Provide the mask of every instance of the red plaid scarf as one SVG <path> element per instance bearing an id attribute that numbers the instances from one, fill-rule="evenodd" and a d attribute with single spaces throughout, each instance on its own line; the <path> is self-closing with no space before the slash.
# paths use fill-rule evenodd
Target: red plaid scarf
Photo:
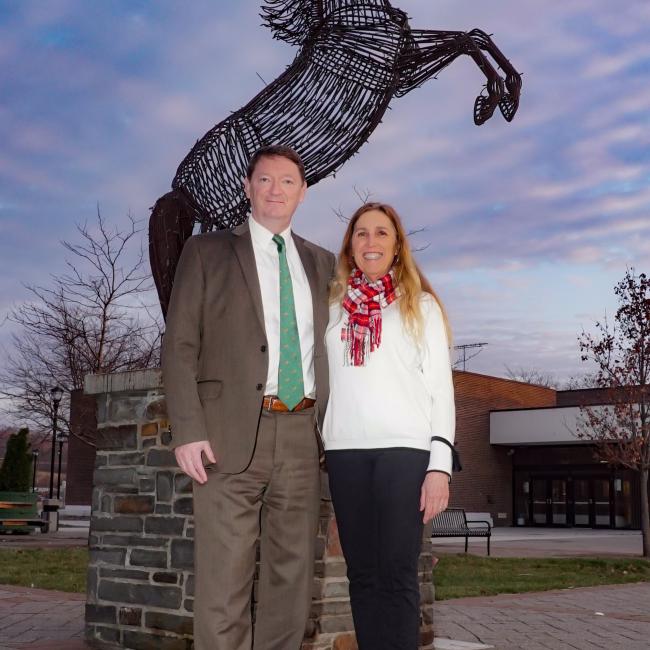
<path id="1" fill-rule="evenodd" d="M 381 342 L 382 324 L 382 308 L 386 307 L 399 297 L 399 291 L 395 284 L 394 274 L 392 270 L 382 278 L 370 283 L 360 269 L 355 269 L 349 277 L 347 292 L 342 302 L 342 307 L 348 314 L 348 318 L 341 332 L 341 340 L 345 342 L 345 365 L 364 366 L 366 355 L 378 348 Z"/>

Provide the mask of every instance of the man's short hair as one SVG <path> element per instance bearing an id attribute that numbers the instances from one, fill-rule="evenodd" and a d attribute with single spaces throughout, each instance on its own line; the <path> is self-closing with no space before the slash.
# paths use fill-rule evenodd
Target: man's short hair
<path id="1" fill-rule="evenodd" d="M 280 156 L 286 158 L 294 163 L 298 167 L 302 181 L 305 182 L 305 169 L 302 160 L 296 151 L 290 147 L 285 145 L 266 145 L 259 148 L 252 156 L 248 164 L 246 175 L 250 182 L 255 168 L 257 164 L 262 157 Z"/>

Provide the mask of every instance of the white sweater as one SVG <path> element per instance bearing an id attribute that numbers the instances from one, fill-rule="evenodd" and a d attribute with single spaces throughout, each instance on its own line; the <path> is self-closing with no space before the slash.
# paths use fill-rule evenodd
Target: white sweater
<path id="1" fill-rule="evenodd" d="M 326 450 L 408 447 L 430 451 L 428 470 L 437 470 L 452 474 L 451 449 L 440 441 L 431 442 L 431 436 L 443 437 L 453 443 L 455 430 L 455 409 L 450 359 L 441 310 L 431 295 L 423 292 L 421 301 L 424 323 L 422 339 L 418 346 L 406 331 L 401 319 L 398 299 L 382 311 L 382 336 L 380 346 L 373 352 L 367 354 L 365 367 L 344 364 L 345 345 L 341 338 L 341 330 L 347 318 L 339 304 L 331 305 L 329 324 L 325 334 L 329 363 L 330 393 L 323 429 L 323 439 Z"/>

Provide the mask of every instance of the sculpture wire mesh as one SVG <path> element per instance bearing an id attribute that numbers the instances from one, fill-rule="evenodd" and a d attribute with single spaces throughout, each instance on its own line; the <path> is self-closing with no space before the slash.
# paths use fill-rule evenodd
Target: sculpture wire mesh
<path id="1" fill-rule="evenodd" d="M 336 170 L 360 149 L 380 122 L 392 98 L 400 97 L 423 84 L 463 54 L 470 56 L 485 76 L 486 84 L 474 102 L 473 121 L 480 126 L 499 108 L 505 120 L 512 120 L 518 107 L 522 78 L 485 32 L 475 29 L 469 32 L 410 29 L 407 15 L 386 0 L 268 0 L 262 5 L 261 16 L 276 38 L 301 47 L 292 64 L 251 101 L 212 128 L 194 146 L 181 163 L 172 182 L 172 191 L 157 201 L 149 223 L 151 267 L 164 314 L 166 313 L 175 271 L 184 242 L 191 236 L 194 224 L 199 223 L 201 232 L 234 227 L 246 220 L 250 207 L 241 185 L 250 156 L 262 145 L 283 143 L 295 149 L 304 161 L 307 184 L 312 185 Z M 503 73 L 503 79 L 485 54 L 489 55 Z"/>

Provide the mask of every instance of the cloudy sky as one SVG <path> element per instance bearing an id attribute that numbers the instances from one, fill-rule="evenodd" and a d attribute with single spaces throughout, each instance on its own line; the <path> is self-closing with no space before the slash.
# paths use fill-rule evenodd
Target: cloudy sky
<path id="1" fill-rule="evenodd" d="M 482 127 L 472 125 L 472 106 L 484 80 L 470 59 L 460 60 L 408 96 L 394 100 L 383 121 L 357 156 L 335 175 L 314 186 L 295 220 L 296 231 L 336 251 L 344 228 L 333 211 L 352 212 L 359 202 L 354 188 L 395 205 L 411 229 L 426 229 L 414 238 L 420 262 L 447 305 L 457 343 L 489 343 L 467 369 L 503 376 L 506 367 L 539 368 L 563 379 L 582 372 L 575 335 L 615 307 L 612 288 L 630 265 L 647 272 L 650 249 L 650 6 L 647 0 L 566 0 L 557 3 L 534 0 L 396 0 L 392 3 L 408 13 L 413 28 L 467 30 L 477 26 L 493 34 L 495 42 L 524 76 L 524 91 L 518 116 L 508 125 L 498 113 Z M 48 274 L 63 268 L 64 256 L 59 239 L 74 239 L 75 223 L 92 220 L 98 205 L 110 223 L 125 224 L 128 213 L 145 220 L 155 199 L 167 191 L 177 165 L 199 136 L 249 100 L 290 63 L 297 50 L 273 39 L 260 20 L 258 2 L 227 0 L 121 0 L 0 0 L 0 319 L 27 295 L 22 283 L 47 282 Z M 10 325 L 0 326 L 0 344 L 7 344 Z"/>

